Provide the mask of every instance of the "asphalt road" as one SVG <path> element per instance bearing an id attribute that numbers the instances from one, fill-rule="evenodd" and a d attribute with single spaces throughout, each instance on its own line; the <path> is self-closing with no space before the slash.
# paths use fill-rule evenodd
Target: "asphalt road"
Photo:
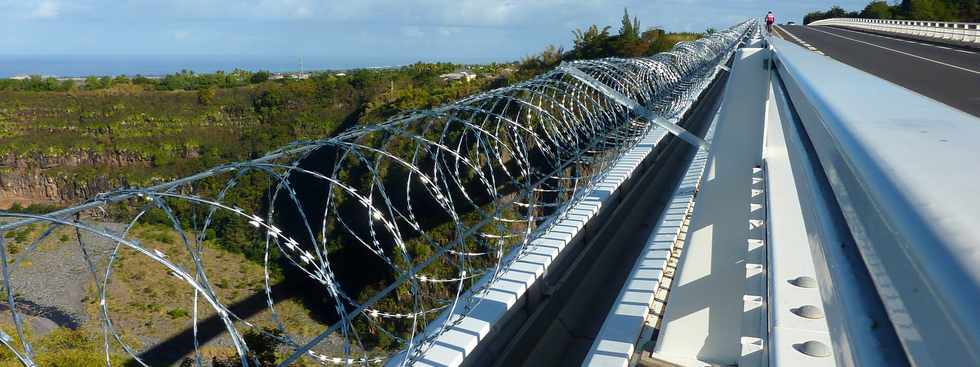
<path id="1" fill-rule="evenodd" d="M 780 26 L 776 35 L 798 44 L 802 41 L 825 55 L 973 115 L 980 118 L 980 53 L 931 44 L 826 26 Z M 781 34 L 780 30 L 793 36 Z"/>

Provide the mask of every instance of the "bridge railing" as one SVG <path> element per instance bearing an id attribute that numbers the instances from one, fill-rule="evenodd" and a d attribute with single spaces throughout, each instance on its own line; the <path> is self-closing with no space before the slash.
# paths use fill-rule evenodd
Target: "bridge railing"
<path id="1" fill-rule="evenodd" d="M 589 199 L 637 148 L 647 149 L 651 132 L 672 133 L 695 143 L 700 142 L 675 124 L 722 59 L 753 26 L 747 22 L 697 41 L 680 43 L 671 50 L 648 58 L 578 61 L 512 86 L 481 93 L 435 109 L 410 112 L 379 124 L 362 126 L 329 138 L 294 143 L 256 159 L 222 165 L 194 175 L 150 187 L 122 189 L 100 195 L 80 205 L 44 214 L 0 212 L 0 264 L 6 320 L 0 320 L 0 349 L 26 366 L 38 364 L 37 344 L 28 319 L 39 316 L 26 305 L 39 303 L 50 290 L 35 280 L 64 271 L 55 266 L 42 275 L 30 271 L 32 260 L 55 248 L 64 252 L 62 260 L 80 263 L 89 282 L 71 292 L 85 294 L 92 311 L 107 365 L 126 357 L 142 365 L 162 364 L 147 356 L 146 346 L 165 325 L 179 325 L 176 321 L 158 320 L 160 306 L 146 308 L 147 325 L 120 316 L 133 301 L 125 270 L 131 268 L 156 282 L 138 291 L 144 294 L 173 294 L 170 301 L 188 311 L 174 312 L 169 318 L 184 321 L 183 345 L 195 366 L 206 362 L 205 344 L 219 336 L 233 350 L 242 365 L 261 365 L 245 336 L 249 333 L 277 343 L 290 354 L 279 364 L 286 367 L 301 358 L 331 364 L 379 364 L 398 351 L 409 351 L 399 359 L 410 364 L 421 358 L 432 341 L 449 332 L 482 302 L 488 285 L 503 276 L 508 254 L 521 254 L 572 207 Z M 241 295 L 224 289 L 228 273 L 214 247 L 233 247 L 258 259 L 259 275 L 248 278 L 257 293 L 250 304 L 265 310 L 244 312 Z M 282 312 L 283 290 L 322 300 L 315 320 L 297 322 Z M 173 358 L 163 364 L 179 363 L 185 352 L 161 351 Z M 302 279 L 279 279 L 282 272 Z"/>
<path id="2" fill-rule="evenodd" d="M 962 46 L 980 48 L 980 23 L 945 22 L 941 21 L 891 20 L 883 19 L 836 18 L 813 21 L 810 25 L 834 26 L 868 31 L 872 32 L 925 40 Z"/>
<path id="3" fill-rule="evenodd" d="M 975 312 L 980 300 L 980 226 L 980 198 L 975 187 L 978 178 L 975 157 L 979 156 L 980 119 L 854 68 L 816 54 L 784 40 L 773 39 L 774 56 L 780 84 L 793 107 L 793 121 L 784 125 L 797 139 L 793 162 L 799 169 L 795 179 L 801 187 L 807 187 L 800 199 L 804 205 L 810 247 L 816 261 L 820 289 L 839 365 L 872 366 L 895 366 L 903 351 L 911 365 L 980 365 L 980 313 Z M 888 321 L 878 317 L 878 309 L 887 314 Z"/>

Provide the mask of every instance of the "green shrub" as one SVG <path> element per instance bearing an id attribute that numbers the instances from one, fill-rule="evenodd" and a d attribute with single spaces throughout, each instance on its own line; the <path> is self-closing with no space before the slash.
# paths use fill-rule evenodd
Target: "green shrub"
<path id="1" fill-rule="evenodd" d="M 167 312 L 167 314 L 171 319 L 175 319 L 187 317 L 189 315 L 188 311 L 185 310 L 181 308 L 177 308 L 171 310 Z"/>

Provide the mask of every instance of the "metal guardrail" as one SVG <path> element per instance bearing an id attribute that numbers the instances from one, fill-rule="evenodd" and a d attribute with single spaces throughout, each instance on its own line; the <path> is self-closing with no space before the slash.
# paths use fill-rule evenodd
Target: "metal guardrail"
<path id="1" fill-rule="evenodd" d="M 810 25 L 833 26 L 856 29 L 885 34 L 894 35 L 962 46 L 980 48 L 980 23 L 943 22 L 939 21 L 890 20 L 882 19 L 837 18 L 813 21 Z"/>
<path id="2" fill-rule="evenodd" d="M 980 197 L 975 186 L 980 176 L 975 168 L 980 149 L 974 142 L 980 138 L 980 119 L 833 60 L 816 55 L 782 40 L 772 39 L 779 76 L 799 118 L 798 133 L 805 142 L 814 175 L 797 175 L 800 181 L 821 205 L 807 205 L 807 228 L 815 258 L 823 260 L 817 271 L 836 354 L 840 366 L 895 365 L 897 350 L 902 350 L 912 366 L 980 365 L 980 286 Z M 889 345 L 889 336 L 881 331 L 891 328 L 900 345 Z M 887 312 L 887 324 L 876 318 L 875 307 Z M 837 220 L 847 239 L 834 233 Z M 853 262 L 846 257 L 848 252 L 856 254 Z M 856 264 L 863 272 L 853 272 Z"/>
<path id="3" fill-rule="evenodd" d="M 807 200 L 811 185 L 805 153 L 795 128 L 796 124 L 789 101 L 774 72 L 770 77 L 771 85 L 766 122 L 765 144 L 763 154 L 766 229 L 767 285 L 766 308 L 768 312 L 768 331 L 766 347 L 769 366 L 843 367 L 843 363 L 837 363 L 836 355 L 843 352 L 831 349 L 832 342 L 826 315 L 839 313 L 839 309 L 828 307 L 821 297 L 819 277 L 815 274 L 820 266 L 810 246 L 814 226 L 811 220 L 808 233 L 805 212 L 813 210 L 813 200 Z M 885 366 L 882 364 L 864 363 L 860 366 Z"/>

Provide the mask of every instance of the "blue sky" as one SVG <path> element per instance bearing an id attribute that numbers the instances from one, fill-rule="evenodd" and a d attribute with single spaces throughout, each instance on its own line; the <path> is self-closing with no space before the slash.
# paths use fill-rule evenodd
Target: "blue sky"
<path id="1" fill-rule="evenodd" d="M 568 46 L 573 29 L 595 23 L 617 27 L 624 7 L 640 18 L 643 27 L 659 26 L 678 31 L 701 31 L 708 27 L 721 28 L 751 16 L 761 16 L 770 8 L 783 20 L 799 21 L 806 12 L 838 4 L 847 8 L 862 8 L 868 0 L 805 1 L 801 0 L 402 0 L 130 0 L 0 0 L 0 55 L 246 55 L 327 57 L 351 59 L 362 58 L 411 58 L 428 61 L 443 60 L 512 60 L 539 51 L 549 44 Z"/>

